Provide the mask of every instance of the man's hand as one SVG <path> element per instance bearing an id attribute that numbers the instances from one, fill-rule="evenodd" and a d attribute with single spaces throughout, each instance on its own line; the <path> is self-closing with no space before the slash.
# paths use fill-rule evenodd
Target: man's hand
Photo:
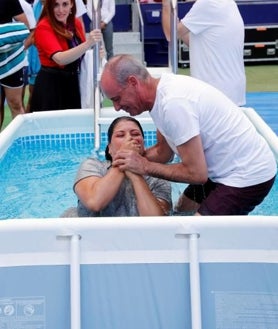
<path id="1" fill-rule="evenodd" d="M 107 24 L 103 21 L 101 21 L 100 26 L 101 30 L 104 30 L 106 28 Z"/>
<path id="2" fill-rule="evenodd" d="M 138 150 L 130 150 L 127 149 L 123 150 L 119 150 L 116 154 L 113 160 L 112 167 L 117 167 L 122 171 L 128 170 L 134 173 L 141 175 L 145 175 L 146 173 L 145 169 L 148 161 L 147 159 L 139 154 Z"/>

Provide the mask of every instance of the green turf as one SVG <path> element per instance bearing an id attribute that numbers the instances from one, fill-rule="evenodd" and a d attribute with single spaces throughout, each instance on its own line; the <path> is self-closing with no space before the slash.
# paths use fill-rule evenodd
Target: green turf
<path id="1" fill-rule="evenodd" d="M 5 113 L 4 120 L 2 128 L 2 130 L 6 127 L 11 120 L 11 115 L 10 111 L 6 105 L 5 107 Z"/>
<path id="2" fill-rule="evenodd" d="M 247 92 L 278 92 L 278 65 L 271 65 L 267 64 L 265 65 L 256 65 L 252 66 L 250 65 L 246 65 L 245 68 L 247 84 Z M 178 73 L 185 74 L 189 74 L 189 69 L 179 69 Z"/>
<path id="3" fill-rule="evenodd" d="M 247 83 L 247 92 L 278 92 L 278 65 L 271 65 L 267 64 L 265 65 L 249 65 L 245 66 L 246 75 Z M 3 125 L 2 130 L 6 127 L 11 120 L 11 114 L 9 109 L 7 105 L 5 107 L 5 116 Z M 183 69 L 179 67 L 178 74 L 184 74 L 189 75 L 189 69 L 187 68 Z M 108 100 L 104 100 L 104 106 L 111 106 L 111 102 Z M 25 99 L 27 101 L 28 94 L 27 92 Z"/>

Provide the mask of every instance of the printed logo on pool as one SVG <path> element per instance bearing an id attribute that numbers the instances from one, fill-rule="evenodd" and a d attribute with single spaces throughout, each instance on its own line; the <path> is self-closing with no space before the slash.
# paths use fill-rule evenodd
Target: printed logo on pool
<path id="1" fill-rule="evenodd" d="M 0 299 L 0 329 L 27 329 L 32 328 L 41 329 L 45 329 L 45 307 L 45 297 L 38 296 L 32 297 L 18 297 L 4 298 Z"/>

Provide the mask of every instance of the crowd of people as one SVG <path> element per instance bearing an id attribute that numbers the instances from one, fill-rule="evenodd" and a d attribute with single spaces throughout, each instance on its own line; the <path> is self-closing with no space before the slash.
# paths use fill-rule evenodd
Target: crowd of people
<path id="1" fill-rule="evenodd" d="M 100 46 L 100 54 L 108 59 L 113 56 L 113 24 L 112 20 L 115 14 L 115 1 L 105 0 L 101 1 L 101 20 L 98 28 L 92 29 L 86 36 L 83 17 L 86 13 L 93 21 L 92 9 L 93 1 L 73 0 L 0 0 L 0 25 L 3 26 L 7 23 L 22 22 L 29 32 L 28 37 L 21 41 L 22 51 L 22 58 L 20 63 L 10 60 L 17 49 L 11 47 L 11 51 L 1 52 L 1 73 L 0 77 L 1 93 L 1 115 L 0 119 L 1 126 L 4 118 L 4 105 L 6 101 L 11 111 L 12 119 L 19 114 L 36 111 L 81 108 L 79 77 L 80 64 L 87 50 L 91 49 L 97 44 L 103 44 L 106 52 Z M 26 106 L 24 102 L 26 87 L 29 95 Z M 5 63 L 5 74 L 3 74 L 2 63 Z M 75 91 L 69 93 L 69 90 Z"/>
<path id="2" fill-rule="evenodd" d="M 240 107 L 245 105 L 246 83 L 243 55 L 244 43 L 244 23 L 234 0 L 196 0 L 187 14 L 177 22 L 177 37 L 188 45 L 190 57 L 190 76 L 166 73 L 157 78 L 151 76 L 145 65 L 132 56 L 124 54 L 113 56 L 113 18 L 115 14 L 115 1 L 101 0 L 100 26 L 94 26 L 86 36 L 82 16 L 86 13 L 94 21 L 92 0 L 34 0 L 32 15 L 27 0 L 0 0 L 0 26 L 15 21 L 24 23 L 28 34 L 21 42 L 22 54 L 21 59 L 12 70 L 8 68 L 0 76 L 2 107 L 6 97 L 13 117 L 26 111 L 39 111 L 81 108 L 79 77 L 80 65 L 85 53 L 97 45 L 104 43 L 107 61 L 103 69 L 100 84 L 103 94 L 112 101 L 116 111 L 125 110 L 130 116 L 114 119 L 108 131 L 108 145 L 106 151 L 106 161 L 90 158 L 82 163 L 73 186 L 78 199 L 78 206 L 74 210 L 74 216 L 158 216 L 171 214 L 171 182 L 181 182 L 189 184 L 175 206 L 175 212 L 199 215 L 247 215 L 266 197 L 275 181 L 277 166 L 274 156 L 267 143 L 243 113 Z M 132 117 L 148 111 L 157 129 L 157 143 L 145 150 L 143 130 L 139 122 Z M 161 23 L 166 39 L 170 42 L 171 30 L 170 18 L 172 0 L 162 0 L 162 18 Z M 24 86 L 28 84 L 31 92 L 26 110 L 23 105 Z M 29 61 L 27 80 L 25 73 L 27 57 Z M 172 163 L 175 153 L 181 161 Z M 28 57 L 24 52 L 28 49 Z"/>

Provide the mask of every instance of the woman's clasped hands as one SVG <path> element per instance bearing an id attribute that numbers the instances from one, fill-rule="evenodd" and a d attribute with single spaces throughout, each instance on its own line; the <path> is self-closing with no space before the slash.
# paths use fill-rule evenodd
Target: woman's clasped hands
<path id="1" fill-rule="evenodd" d="M 112 167 L 117 167 L 122 171 L 128 171 L 141 175 L 145 175 L 145 166 L 148 161 L 144 156 L 144 152 L 145 152 L 140 143 L 138 143 L 134 140 L 130 140 L 125 143 L 122 146 L 115 154 L 113 157 Z"/>

